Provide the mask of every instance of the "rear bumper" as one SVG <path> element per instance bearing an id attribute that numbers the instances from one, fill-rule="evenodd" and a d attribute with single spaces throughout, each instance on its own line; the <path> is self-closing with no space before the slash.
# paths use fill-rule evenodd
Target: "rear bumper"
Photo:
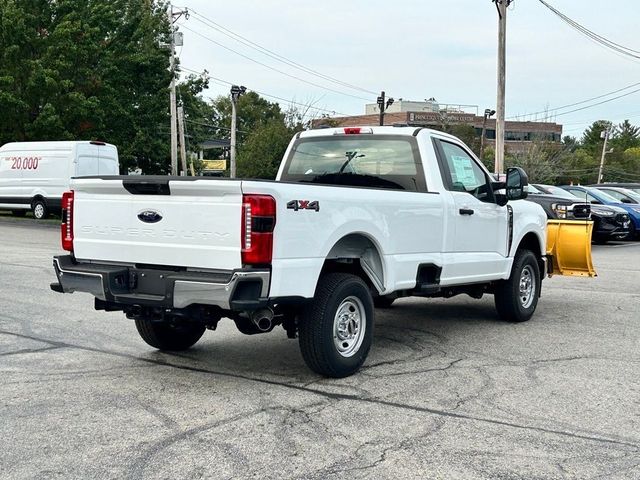
<path id="1" fill-rule="evenodd" d="M 267 303 L 271 272 L 267 269 L 246 269 L 230 271 L 206 272 L 180 271 L 141 267 L 90 263 L 79 263 L 70 255 L 53 257 L 53 265 L 59 283 L 51 284 L 51 290 L 61 293 L 86 292 L 105 302 L 124 305 L 136 305 L 182 309 L 195 304 L 219 306 L 223 310 L 251 310 Z"/>

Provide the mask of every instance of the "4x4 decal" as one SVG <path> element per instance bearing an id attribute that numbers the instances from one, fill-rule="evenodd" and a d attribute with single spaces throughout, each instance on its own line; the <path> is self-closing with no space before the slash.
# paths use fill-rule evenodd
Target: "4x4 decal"
<path id="1" fill-rule="evenodd" d="M 297 200 L 292 200 L 287 203 L 287 209 L 293 209 L 294 211 L 303 210 L 313 210 L 317 212 L 319 211 L 319 201 Z"/>

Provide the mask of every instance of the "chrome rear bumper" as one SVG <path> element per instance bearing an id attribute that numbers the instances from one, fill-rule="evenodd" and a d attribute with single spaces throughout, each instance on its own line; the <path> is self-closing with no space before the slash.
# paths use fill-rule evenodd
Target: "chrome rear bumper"
<path id="1" fill-rule="evenodd" d="M 52 290 L 62 293 L 84 292 L 89 293 L 100 300 L 113 303 L 132 305 L 160 306 L 168 308 L 185 308 L 193 304 L 214 305 L 226 310 L 244 309 L 240 305 L 264 303 L 268 299 L 270 271 L 265 269 L 247 269 L 231 271 L 207 272 L 178 271 L 162 268 L 139 268 L 135 266 L 130 266 L 76 262 L 70 255 L 54 257 L 53 264 L 58 282 L 51 285 Z"/>

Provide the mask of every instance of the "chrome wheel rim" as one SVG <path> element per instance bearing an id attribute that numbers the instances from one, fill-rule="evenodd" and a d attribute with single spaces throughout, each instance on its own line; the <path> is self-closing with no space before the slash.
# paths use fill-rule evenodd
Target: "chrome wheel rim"
<path id="1" fill-rule="evenodd" d="M 533 302 L 535 297 L 536 290 L 535 279 L 532 267 L 530 265 L 526 265 L 523 269 L 520 276 L 519 287 L 519 297 L 522 308 L 529 308 Z"/>
<path id="2" fill-rule="evenodd" d="M 351 357 L 357 352 L 362 344 L 364 338 L 366 327 L 366 315 L 363 303 L 356 296 L 349 296 L 342 301 L 337 310 L 334 318 L 333 327 L 333 332 L 334 344 L 339 354 L 344 357 Z"/>
<path id="3" fill-rule="evenodd" d="M 35 205 L 34 210 L 34 214 L 35 218 L 39 219 L 43 217 L 44 215 L 44 206 L 40 203 L 39 203 Z"/>

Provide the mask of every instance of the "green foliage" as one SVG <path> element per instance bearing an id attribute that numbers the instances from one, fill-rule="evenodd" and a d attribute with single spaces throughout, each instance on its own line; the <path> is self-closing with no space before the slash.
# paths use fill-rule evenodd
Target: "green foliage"
<path id="1" fill-rule="evenodd" d="M 522 168 L 527 172 L 530 182 L 546 184 L 549 183 L 555 183 L 562 168 L 567 162 L 567 150 L 557 143 L 539 140 L 534 140 L 528 144 L 524 149 L 516 151 L 507 151 L 505 157 L 505 168 L 514 166 L 518 166 Z"/>
<path id="2" fill-rule="evenodd" d="M 595 122 L 585 130 L 580 142 L 572 146 L 564 164 L 559 170 L 559 182 L 564 183 L 571 181 L 585 184 L 597 182 L 598 172 L 604 144 L 604 139 L 600 137 L 603 130 L 610 129 L 610 139 L 607 145 L 607 152 L 604 165 L 604 181 L 640 181 L 640 159 L 637 154 L 637 150 L 640 145 L 640 127 L 634 126 L 627 120 L 616 126 L 607 121 L 600 120 Z"/>
<path id="3" fill-rule="evenodd" d="M 586 149 L 592 153 L 595 153 L 599 148 L 601 149 L 603 141 L 601 137 L 602 132 L 611 128 L 613 123 L 603 120 L 598 120 L 586 129 L 581 139 L 580 143 L 581 147 Z"/>
<path id="4" fill-rule="evenodd" d="M 251 132 L 239 151 L 238 158 L 238 177 L 251 178 L 274 179 L 283 156 L 293 133 L 284 123 L 278 119 L 273 118 L 267 122 L 260 125 Z"/>
<path id="5" fill-rule="evenodd" d="M 163 3 L 151 0 L 113 0 L 108 2 L 96 0 L 0 0 L 0 112 L 0 142 L 39 140 L 102 140 L 118 145 L 123 171 L 140 166 L 145 173 L 163 173 L 168 169 L 169 140 L 168 91 L 170 76 L 168 69 L 169 50 L 160 45 L 167 42 L 169 28 Z M 186 102 L 204 87 L 193 81 L 182 94 Z"/>

